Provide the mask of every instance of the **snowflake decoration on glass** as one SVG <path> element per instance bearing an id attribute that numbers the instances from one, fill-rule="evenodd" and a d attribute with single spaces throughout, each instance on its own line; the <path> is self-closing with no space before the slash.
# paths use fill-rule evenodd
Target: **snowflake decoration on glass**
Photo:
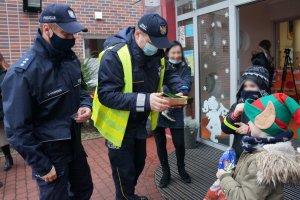
<path id="1" fill-rule="evenodd" d="M 226 75 L 227 74 L 229 73 L 229 69 L 227 67 L 225 70 Z"/>
<path id="2" fill-rule="evenodd" d="M 206 47 L 207 44 L 207 41 L 205 39 L 203 43 Z"/>
<path id="3" fill-rule="evenodd" d="M 226 19 L 227 17 L 228 19 L 229 14 L 227 11 L 225 14 Z"/>
<path id="4" fill-rule="evenodd" d="M 203 86 L 203 90 L 206 91 L 207 89 L 207 87 L 205 86 Z"/>
<path id="5" fill-rule="evenodd" d="M 204 64 L 204 68 L 207 69 L 208 67 L 208 65 L 206 64 Z"/>
<path id="6" fill-rule="evenodd" d="M 206 22 L 202 19 L 201 22 L 202 25 Z"/>
<path id="7" fill-rule="evenodd" d="M 212 22 L 211 26 L 214 27 L 215 27 L 215 22 Z"/>
<path id="8" fill-rule="evenodd" d="M 217 21 L 216 24 L 218 28 L 222 28 L 222 23 L 219 21 Z"/>
<path id="9" fill-rule="evenodd" d="M 221 99 L 224 99 L 225 98 L 224 94 L 222 94 L 220 95 Z"/>
<path id="10" fill-rule="evenodd" d="M 223 45 L 226 45 L 227 44 L 227 40 L 223 39 L 222 42 Z"/>
<path id="11" fill-rule="evenodd" d="M 217 80 L 218 79 L 218 75 L 214 75 L 214 79 Z"/>
<path id="12" fill-rule="evenodd" d="M 217 51 L 213 51 L 212 54 L 214 56 L 216 56 L 217 53 L 215 52 Z"/>

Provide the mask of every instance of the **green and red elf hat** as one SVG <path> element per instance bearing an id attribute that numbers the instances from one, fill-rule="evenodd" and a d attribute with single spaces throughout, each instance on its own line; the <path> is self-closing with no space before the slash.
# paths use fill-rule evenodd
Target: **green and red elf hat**
<path id="1" fill-rule="evenodd" d="M 275 94 L 267 96 L 262 97 L 256 100 L 248 99 L 245 103 L 244 107 L 244 111 L 249 120 L 253 122 L 255 126 L 256 126 L 263 131 L 272 136 L 276 136 L 278 134 L 283 131 L 287 131 L 291 118 L 295 119 L 297 126 L 300 127 L 300 107 L 298 103 L 293 99 L 285 94 L 281 93 L 275 93 Z M 300 129 L 298 128 L 298 134 L 300 139 Z"/>

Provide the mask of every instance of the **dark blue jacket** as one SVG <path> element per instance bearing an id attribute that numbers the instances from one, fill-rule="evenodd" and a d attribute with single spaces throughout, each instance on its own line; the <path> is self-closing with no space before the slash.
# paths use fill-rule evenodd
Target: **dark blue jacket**
<path id="1" fill-rule="evenodd" d="M 137 43 L 135 42 L 134 35 L 135 27 L 128 27 L 115 36 L 107 39 L 103 46 L 106 48 L 115 45 L 115 48 L 106 51 L 101 59 L 98 77 L 98 91 L 99 101 L 104 105 L 111 108 L 121 110 L 127 110 L 131 111 L 128 123 L 125 137 L 129 135 L 129 131 L 132 136 L 142 139 L 146 138 L 146 131 L 145 127 L 148 116 L 151 110 L 150 103 L 150 94 L 156 92 L 158 87 L 161 65 L 160 61 L 163 56 L 164 58 L 164 52 L 159 50 L 156 55 L 149 57 L 144 55 L 142 49 L 138 47 Z M 133 93 L 126 94 L 122 92 L 124 85 L 124 75 L 123 68 L 117 53 L 118 49 L 126 43 L 128 45 L 131 57 L 132 64 L 133 84 Z M 180 92 L 187 92 L 183 89 L 184 84 L 176 72 L 171 68 L 166 68 L 164 82 L 166 84 L 175 91 Z"/>
<path id="2" fill-rule="evenodd" d="M 70 149 L 64 149 L 72 137 L 75 124 L 72 119 L 72 115 L 77 112 L 79 107 L 91 107 L 91 100 L 89 96 L 83 88 L 81 77 L 80 63 L 73 51 L 62 53 L 57 51 L 53 48 L 44 40 L 39 32 L 37 37 L 32 47 L 24 55 L 21 59 L 14 64 L 8 71 L 3 82 L 2 89 L 5 130 L 9 141 L 38 175 L 43 175 L 50 171 L 52 165 L 63 160 L 63 155 L 69 155 Z"/>
<path id="3" fill-rule="evenodd" d="M 173 122 L 169 120 L 160 114 L 159 116 L 158 127 L 167 128 L 173 128 L 180 129 L 184 128 L 184 116 L 183 109 L 181 108 L 170 108 L 169 111 L 169 115 L 177 121 Z M 190 91 L 192 85 L 191 68 L 184 62 L 174 65 L 168 62 L 167 64 L 171 67 L 174 68 L 184 82 L 188 92 Z M 168 92 L 175 93 L 177 92 L 169 89 L 167 85 L 164 85 L 163 88 L 164 92 Z"/>

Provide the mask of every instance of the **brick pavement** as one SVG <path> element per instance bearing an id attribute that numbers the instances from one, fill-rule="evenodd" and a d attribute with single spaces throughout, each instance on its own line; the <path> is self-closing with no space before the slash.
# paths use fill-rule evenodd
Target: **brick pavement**
<path id="1" fill-rule="evenodd" d="M 94 190 L 91 200 L 114 200 L 114 184 L 112 180 L 110 165 L 108 159 L 106 146 L 105 148 L 103 137 L 98 139 L 88 140 L 83 142 L 85 148 L 88 155 L 88 161 L 90 165 L 94 184 Z M 8 173 L 0 172 L 0 181 L 4 182 L 4 187 L 0 188 L 0 199 L 7 200 L 33 200 L 38 199 L 38 189 L 36 183 L 31 178 L 31 168 L 25 165 L 24 160 L 17 154 L 13 154 L 15 165 Z M 136 190 L 137 194 L 145 195 L 152 200 L 160 200 L 162 198 L 156 187 L 154 180 L 154 173 L 159 163 L 156 152 L 156 148 L 154 138 L 152 137 L 147 140 L 147 156 L 146 165 L 138 183 Z M 168 138 L 168 151 L 173 151 L 174 149 L 172 142 Z M 3 156 L 0 160 L 0 165 L 2 166 L 4 162 Z"/>

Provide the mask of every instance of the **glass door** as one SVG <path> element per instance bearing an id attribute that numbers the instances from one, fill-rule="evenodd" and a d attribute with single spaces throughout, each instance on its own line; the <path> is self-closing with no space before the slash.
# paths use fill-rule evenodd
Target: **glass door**
<path id="1" fill-rule="evenodd" d="M 229 145 L 229 135 L 222 133 L 221 126 L 221 122 L 223 121 L 223 117 L 228 113 L 230 106 L 230 57 L 229 34 L 229 10 L 228 8 L 197 16 L 197 20 L 199 49 L 199 60 L 200 104 L 200 114 L 201 132 L 200 134 L 202 139 L 209 140 L 213 142 L 222 144 Z"/>
<path id="2" fill-rule="evenodd" d="M 193 18 L 192 18 L 184 20 L 178 22 L 178 40 L 181 44 L 183 48 L 184 52 L 183 51 L 186 60 L 188 64 L 191 69 L 192 75 L 192 81 L 193 85 L 191 90 L 189 96 L 193 98 L 193 100 L 191 104 L 190 104 L 185 108 L 186 112 L 185 111 L 186 116 L 191 116 L 194 120 L 195 116 L 195 100 L 194 102 L 195 96 L 195 82 L 194 77 L 195 73 L 194 54 L 194 43 L 193 26 L 194 26 L 193 22 Z"/>

